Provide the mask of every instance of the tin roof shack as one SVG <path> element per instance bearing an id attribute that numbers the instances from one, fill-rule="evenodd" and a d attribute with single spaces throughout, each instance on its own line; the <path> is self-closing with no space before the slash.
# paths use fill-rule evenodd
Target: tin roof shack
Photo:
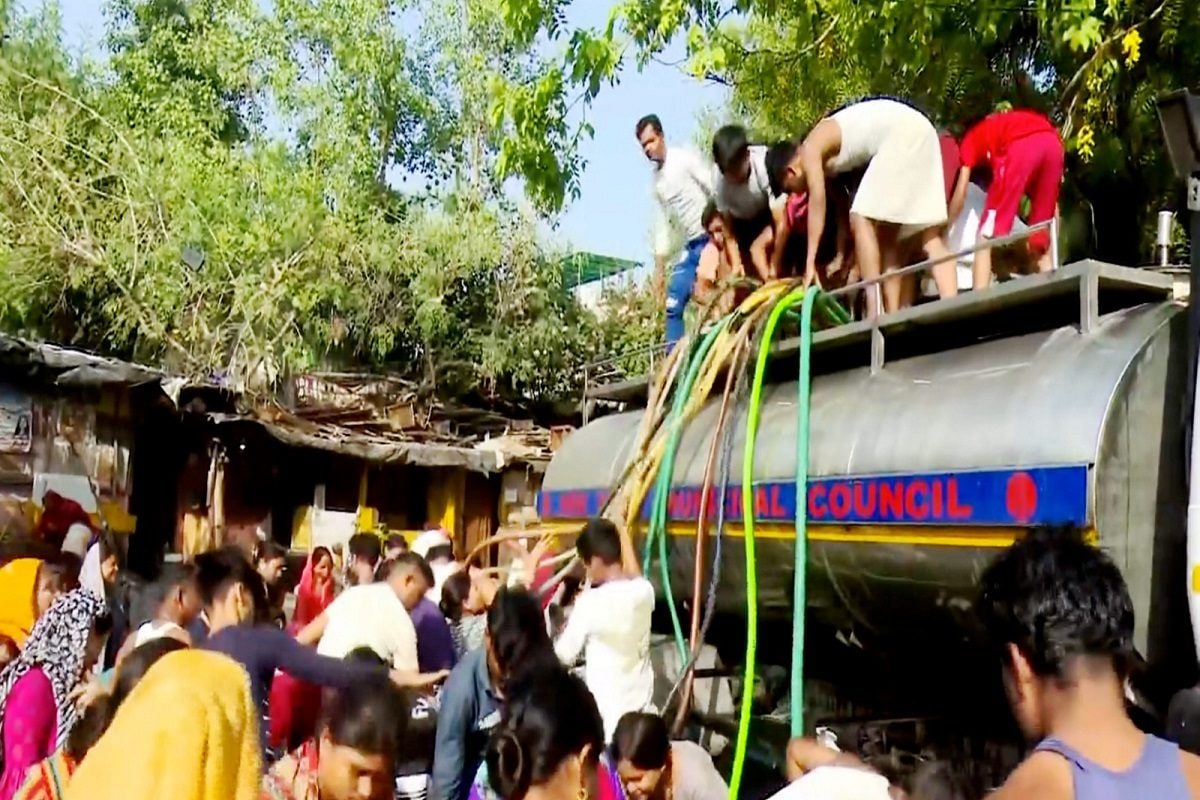
<path id="1" fill-rule="evenodd" d="M 170 511 L 161 508 L 161 484 L 171 478 L 162 461 L 169 458 L 166 432 L 176 421 L 175 405 L 164 389 L 164 375 L 153 369 L 61 347 L 0 335 L 0 554 L 47 547 L 36 540 L 35 529 L 45 493 L 52 490 L 79 503 L 94 518 L 118 533 L 131 534 L 131 559 L 137 563 L 142 530 Z"/>
<path id="2" fill-rule="evenodd" d="M 251 535 L 240 529 L 260 528 L 297 550 L 343 542 L 356 531 L 401 532 L 411 539 L 429 524 L 440 525 L 453 536 L 462 555 L 496 531 L 500 522 L 529 515 L 513 511 L 522 503 L 530 508 L 548 458 L 550 431 L 523 420 L 513 420 L 494 412 L 444 404 L 421 396 L 413 384 L 393 376 L 323 373 L 304 376 L 293 383 L 289 407 L 274 402 L 237 414 L 209 414 L 223 457 L 223 512 L 226 534 L 236 539 Z"/>

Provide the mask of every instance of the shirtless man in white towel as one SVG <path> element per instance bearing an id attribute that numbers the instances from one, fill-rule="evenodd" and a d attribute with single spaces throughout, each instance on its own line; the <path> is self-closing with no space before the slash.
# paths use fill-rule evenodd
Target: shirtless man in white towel
<path id="1" fill-rule="evenodd" d="M 936 129 L 921 112 L 898 100 L 877 98 L 850 104 L 822 119 L 801 144 L 784 144 L 790 152 L 770 160 L 783 166 L 774 179 L 790 193 L 809 192 L 808 239 L 805 280 L 807 285 L 817 280 L 817 250 L 826 215 L 826 175 L 865 169 L 851 205 L 850 223 L 862 279 L 870 280 L 902 266 L 900 242 L 916 236 L 927 257 L 938 258 L 949 255 L 941 233 L 948 219 L 941 154 Z M 957 294 L 955 264 L 948 260 L 931 269 L 942 299 Z M 891 312 L 900 307 L 901 287 L 899 280 L 888 280 L 883 285 L 884 310 Z M 868 315 L 878 315 L 875 292 L 867 291 Z"/>

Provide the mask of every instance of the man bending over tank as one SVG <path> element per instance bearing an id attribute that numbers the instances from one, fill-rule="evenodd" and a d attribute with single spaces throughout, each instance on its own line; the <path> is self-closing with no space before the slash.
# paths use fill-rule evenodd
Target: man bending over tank
<path id="1" fill-rule="evenodd" d="M 1000 789 L 990 796 L 995 800 L 1187 800 L 1200 797 L 1200 758 L 1183 752 L 1173 743 L 1142 733 L 1131 720 L 1125 708 L 1124 684 L 1134 658 L 1134 611 L 1129 592 L 1117 567 L 1099 550 L 1084 543 L 1077 531 L 1038 529 L 1003 553 L 984 573 L 976 611 L 1000 659 L 1005 690 L 1021 731 L 1036 746 Z"/>

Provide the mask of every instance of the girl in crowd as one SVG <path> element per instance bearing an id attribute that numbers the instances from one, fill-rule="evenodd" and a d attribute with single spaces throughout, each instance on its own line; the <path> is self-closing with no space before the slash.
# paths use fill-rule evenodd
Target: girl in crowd
<path id="1" fill-rule="evenodd" d="M 70 695 L 98 658 L 110 626 L 103 601 L 88 590 L 77 590 L 60 597 L 36 623 L 21 655 L 0 673 L 0 732 L 3 742 L 3 772 L 0 778 L 0 800 L 10 800 L 24 781 L 27 770 L 64 745 L 76 721 L 76 711 Z"/>
<path id="2" fill-rule="evenodd" d="M 457 659 L 461 659 L 465 654 L 483 645 L 487 621 L 487 603 L 481 590 L 466 571 L 462 571 L 454 574 L 447 578 L 442 590 L 441 610 L 450 625 Z"/>
<path id="3" fill-rule="evenodd" d="M 481 773 L 485 780 L 477 782 L 471 793 L 472 800 L 621 800 L 623 793 L 615 772 L 603 757 L 603 725 L 595 700 L 583 682 L 559 665 L 534 676 L 515 692 L 491 741 Z"/>
<path id="4" fill-rule="evenodd" d="M 536 598 L 524 589 L 501 588 L 488 610 L 484 646 L 468 653 L 451 672 L 442 693 L 438 721 L 431 794 L 441 800 L 462 800 L 467 797 L 483 756 L 488 735 L 499 721 L 501 709 L 512 688 L 526 675 L 539 674 L 558 667 L 558 661 L 546 631 L 542 611 Z"/>
<path id="5" fill-rule="evenodd" d="M 333 557 L 327 548 L 319 546 L 313 549 L 308 558 L 296 590 L 296 604 L 292 620 L 293 624 L 303 627 L 317 618 L 332 602 L 335 593 Z"/>
<path id="6" fill-rule="evenodd" d="M 392 797 L 394 768 L 399 734 L 403 726 L 403 704 L 396 690 L 379 691 L 366 685 L 327 693 L 316 735 L 293 754 L 287 755 L 271 768 L 263 783 L 263 800 L 387 800 Z"/>
<path id="7" fill-rule="evenodd" d="M 159 638 L 136 648 L 125 657 L 119 668 L 111 694 L 101 697 L 86 709 L 69 735 L 64 746 L 30 770 L 23 785 L 14 796 L 14 800 L 62 800 L 70 778 L 89 751 L 106 731 L 120 706 L 153 664 L 169 653 L 186 648 L 185 644 L 173 638 Z"/>
<path id="8" fill-rule="evenodd" d="M 670 741 L 665 721 L 656 714 L 629 712 L 620 719 L 614 734 L 611 751 L 620 779 L 630 800 L 726 800 L 729 789 L 714 766 L 708 753 L 699 745 L 689 741 Z"/>
<path id="9" fill-rule="evenodd" d="M 66 790 L 66 800 L 258 800 L 261 775 L 255 708 L 244 669 L 225 655 L 186 648 L 163 657 L 131 692 L 108 728 L 80 765 Z"/>
<path id="10" fill-rule="evenodd" d="M 12 640 L 18 649 L 23 646 L 38 619 L 46 612 L 57 598 L 66 591 L 67 581 L 63 570 L 51 563 L 36 559 L 25 558 L 12 561 L 0 569 L 0 635 Z"/>

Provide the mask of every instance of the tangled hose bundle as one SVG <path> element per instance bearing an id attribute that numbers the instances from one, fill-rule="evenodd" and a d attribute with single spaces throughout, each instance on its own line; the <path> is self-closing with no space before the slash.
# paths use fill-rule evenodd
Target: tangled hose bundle
<path id="1" fill-rule="evenodd" d="M 748 742 L 757 649 L 757 589 L 753 483 L 755 440 L 770 350 L 780 322 L 801 305 L 800 433 L 797 444 L 797 568 L 792 680 L 792 729 L 797 733 L 802 726 L 803 688 L 803 619 L 805 600 L 806 527 L 804 493 L 807 482 L 807 427 L 811 333 L 815 313 L 823 324 L 841 324 L 850 320 L 847 312 L 831 298 L 815 289 L 807 291 L 795 282 L 777 281 L 758 288 L 731 313 L 698 337 L 680 341 L 654 385 L 634 455 L 610 497 L 611 513 L 633 531 L 653 485 L 643 553 L 643 571 L 650 575 L 656 556 L 672 622 L 674 640 L 685 667 L 672 695 L 683 686 L 682 704 L 675 724 L 681 724 L 690 701 L 693 669 L 715 608 L 721 538 L 724 532 L 724 489 L 728 484 L 734 426 L 728 425 L 730 404 L 742 405 L 750 350 L 758 348 L 748 402 L 741 485 L 747 582 L 746 599 L 748 633 L 734 768 L 730 784 L 732 798 L 738 795 Z M 678 448 L 687 424 L 708 401 L 721 375 L 725 377 L 718 420 L 708 452 L 700 494 L 690 640 L 686 642 L 671 583 L 667 537 L 669 496 Z M 699 619 L 714 466 L 722 489 L 717 511 L 716 547 L 703 622 Z"/>
<path id="2" fill-rule="evenodd" d="M 791 725 L 793 736 L 802 732 L 805 581 L 807 552 L 806 505 L 811 338 L 814 324 L 837 325 L 850 321 L 845 308 L 816 288 L 806 290 L 797 281 L 775 281 L 755 289 L 734 311 L 697 335 L 686 336 L 671 353 L 650 385 L 647 407 L 633 452 L 600 512 L 635 532 L 648 495 L 650 506 L 643 547 L 643 573 L 650 575 L 657 557 L 662 586 L 669 608 L 675 644 L 684 667 L 666 705 L 683 689 L 676 727 L 684 721 L 691 697 L 694 667 L 714 614 L 716 593 L 720 580 L 720 562 L 735 426 L 729 424 L 729 409 L 746 407 L 746 432 L 742 465 L 742 508 L 747 581 L 745 602 L 748 629 L 737 738 L 729 797 L 738 798 L 748 743 L 757 650 L 757 586 L 753 480 L 756 437 L 764 382 L 776 331 L 785 317 L 798 322 L 801 340 L 798 391 L 799 411 L 796 468 L 796 559 L 791 687 Z M 688 423 L 709 401 L 723 376 L 720 407 L 704 467 L 697 523 L 692 612 L 689 638 L 685 637 L 671 582 L 667 535 L 669 498 L 677 452 Z M 709 530 L 710 498 L 714 480 L 721 486 L 716 512 L 716 535 L 706 599 L 701 601 L 705 570 L 705 545 Z M 487 539 L 476 551 L 502 538 L 531 538 L 529 533 Z M 757 353 L 752 374 L 748 370 L 751 352 Z M 551 582 L 551 588 L 570 567 L 570 563 Z M 560 530 L 542 536 L 563 535 Z"/>

